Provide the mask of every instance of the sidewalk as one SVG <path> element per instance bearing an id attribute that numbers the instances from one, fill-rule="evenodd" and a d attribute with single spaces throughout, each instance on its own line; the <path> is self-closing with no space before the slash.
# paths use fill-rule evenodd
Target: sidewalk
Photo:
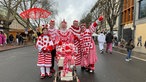
<path id="1" fill-rule="evenodd" d="M 32 46 L 34 44 L 32 43 L 28 42 L 30 43 L 28 43 L 24 45 L 10 45 L 8 44 L 2 47 L 1 45 L 0 48 L 0 52 L 9 50 L 13 49 L 20 48 L 28 46 Z"/>
<path id="2" fill-rule="evenodd" d="M 135 47 L 132 53 L 132 57 L 133 56 L 143 59 L 146 59 L 146 49 L 143 47 L 144 48 L 140 47 Z M 122 48 L 117 46 L 113 48 L 113 50 L 126 54 L 127 54 L 127 52 L 126 48 Z"/>
<path id="3" fill-rule="evenodd" d="M 142 47 L 135 47 L 134 50 L 136 52 L 138 52 L 146 54 L 146 48 Z"/>

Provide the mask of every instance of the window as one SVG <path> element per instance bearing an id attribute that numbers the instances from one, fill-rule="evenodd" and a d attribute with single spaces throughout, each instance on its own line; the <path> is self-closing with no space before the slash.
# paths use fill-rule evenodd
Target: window
<path id="1" fill-rule="evenodd" d="M 139 18 L 143 18 L 146 17 L 146 0 L 141 0 L 139 3 Z"/>

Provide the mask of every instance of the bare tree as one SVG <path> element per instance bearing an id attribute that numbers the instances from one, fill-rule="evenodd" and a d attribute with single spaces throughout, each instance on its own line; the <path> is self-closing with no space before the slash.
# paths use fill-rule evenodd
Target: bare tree
<path id="1" fill-rule="evenodd" d="M 88 13 L 86 16 L 85 13 L 80 21 L 80 23 L 86 23 L 88 27 L 90 25 L 92 21 L 92 17 L 91 13 Z"/>
<path id="2" fill-rule="evenodd" d="M 56 14 L 54 13 L 58 11 L 54 9 L 53 6 L 55 5 L 52 5 L 56 3 L 52 1 L 54 0 L 3 0 L 5 1 L 0 1 L 0 2 L 3 6 L 7 8 L 8 12 L 7 13 L 7 18 L 5 19 L 10 20 L 10 17 L 14 17 L 12 18 L 18 21 L 17 22 L 23 26 L 25 28 L 30 28 L 35 29 L 33 25 L 37 26 L 41 26 L 40 25 L 41 22 L 45 22 L 47 25 L 48 20 L 47 22 L 48 18 L 44 19 L 33 20 L 29 19 L 24 19 L 20 17 L 19 13 L 26 10 L 31 8 L 35 6 L 42 8 L 43 8 L 52 12 L 54 12 L 51 14 L 53 14 L 52 16 Z M 9 28 L 9 26 L 7 23 L 5 26 L 7 25 L 7 28 Z"/>
<path id="3" fill-rule="evenodd" d="M 7 8 L 6 22 L 4 23 L 4 27 L 8 29 L 6 30 L 4 30 L 7 35 L 8 33 L 9 26 L 13 20 L 13 15 L 12 17 L 11 10 L 17 11 L 16 10 L 18 6 L 21 2 L 23 0 L 2 0 L 4 1 L 0 1 L 0 4 L 4 5 L 3 6 Z"/>
<path id="4" fill-rule="evenodd" d="M 121 5 L 122 1 L 123 0 L 98 0 L 95 5 L 91 10 L 92 13 L 98 12 L 100 14 L 103 14 L 105 19 L 109 25 L 110 26 L 110 30 L 112 33 L 113 29 L 113 28 L 116 23 L 117 18 L 120 13 L 121 7 L 122 9 L 122 3 Z M 98 8 L 98 11 L 97 10 Z"/>
<path id="5" fill-rule="evenodd" d="M 55 19 L 56 14 L 57 16 L 56 2 L 53 0 L 38 0 L 35 4 L 35 6 L 42 8 L 51 12 L 51 15 L 47 18 L 43 19 L 41 18 L 34 21 L 32 22 L 38 26 L 40 26 L 41 23 L 45 24 L 49 24 L 48 23 L 51 18 Z"/>

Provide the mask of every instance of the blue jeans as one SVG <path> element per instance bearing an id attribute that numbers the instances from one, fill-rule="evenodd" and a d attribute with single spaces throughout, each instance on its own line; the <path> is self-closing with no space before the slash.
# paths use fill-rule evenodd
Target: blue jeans
<path id="1" fill-rule="evenodd" d="M 126 59 L 130 59 L 131 57 L 132 50 L 128 50 L 128 54 L 126 58 Z"/>

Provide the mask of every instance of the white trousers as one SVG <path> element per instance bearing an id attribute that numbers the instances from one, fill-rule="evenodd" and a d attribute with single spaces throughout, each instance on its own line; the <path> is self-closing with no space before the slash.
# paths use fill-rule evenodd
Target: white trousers
<path id="1" fill-rule="evenodd" d="M 104 43 L 101 43 L 100 41 L 99 46 L 99 50 L 103 50 L 104 48 Z"/>
<path id="2" fill-rule="evenodd" d="M 40 67 L 41 74 L 46 74 L 44 73 L 50 74 L 50 67 Z"/>

